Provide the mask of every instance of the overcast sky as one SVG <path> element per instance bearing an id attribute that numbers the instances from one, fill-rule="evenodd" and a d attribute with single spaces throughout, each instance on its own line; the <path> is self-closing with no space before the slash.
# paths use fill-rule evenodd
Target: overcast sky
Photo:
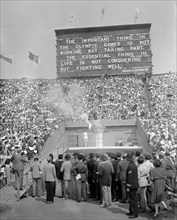
<path id="1" fill-rule="evenodd" d="M 25 0 L 21 1 L 15 0 L 11 1 L 1 0 L 1 18 L 0 22 L 1 26 L 1 54 L 8 54 L 13 56 L 13 63 L 11 64 L 1 59 L 1 78 L 19 78 L 23 77 L 36 78 L 44 77 L 45 78 L 56 78 L 56 39 L 54 29 L 71 28 L 70 18 L 72 13 L 74 14 L 73 28 L 81 27 L 119 25 L 130 24 L 134 24 L 134 17 L 136 8 L 139 8 L 139 17 L 137 23 L 151 23 L 151 47 L 153 55 L 152 59 L 153 65 L 153 73 L 162 73 L 172 71 L 172 72 L 176 71 L 176 34 L 177 30 L 176 21 L 176 9 L 177 11 L 176 1 L 110 1 L 88 1 L 84 0 L 80 1 L 73 0 L 73 1 L 32 0 L 28 1 Z M 29 50 L 30 51 L 40 56 L 40 62 L 38 65 L 28 59 Z M 104 7 L 105 13 L 102 21 L 101 17 L 101 9 Z"/>

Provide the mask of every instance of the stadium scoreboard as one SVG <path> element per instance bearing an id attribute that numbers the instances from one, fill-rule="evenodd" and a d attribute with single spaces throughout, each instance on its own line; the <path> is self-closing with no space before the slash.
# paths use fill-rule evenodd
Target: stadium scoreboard
<path id="1" fill-rule="evenodd" d="M 98 27 L 79 28 L 69 29 L 63 29 L 55 30 L 56 38 L 56 50 L 57 54 L 56 58 L 57 72 L 57 78 L 78 77 L 98 76 L 105 75 L 144 74 L 151 74 L 152 70 L 152 58 L 151 45 L 150 32 L 151 24 L 136 24 L 134 25 L 104 26 Z"/>

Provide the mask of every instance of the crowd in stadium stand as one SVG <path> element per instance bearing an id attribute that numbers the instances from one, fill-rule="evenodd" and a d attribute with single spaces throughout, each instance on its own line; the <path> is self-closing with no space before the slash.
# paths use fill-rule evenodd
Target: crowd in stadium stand
<path id="1" fill-rule="evenodd" d="M 39 153 L 42 149 L 47 139 L 55 128 L 57 128 L 57 123 L 55 123 L 58 119 L 55 118 L 51 110 L 44 106 L 41 108 L 40 104 L 41 100 L 47 89 L 50 84 L 44 87 L 41 80 L 28 80 L 1 80 L 1 86 L 0 90 L 1 96 L 1 101 L 0 105 L 1 111 L 0 115 L 1 133 L 1 152 L 7 155 L 11 155 L 11 153 L 15 148 L 17 146 L 28 155 L 29 159 L 34 153 L 34 152 Z"/>
<path id="2" fill-rule="evenodd" d="M 173 150 L 177 143 L 177 137 L 175 133 L 176 125 L 176 105 L 175 101 L 176 97 L 175 88 L 176 81 L 175 74 L 152 76 L 146 91 L 144 82 L 140 78 L 134 77 L 124 77 L 110 76 L 91 78 L 61 80 L 39 79 L 28 79 L 24 78 L 20 79 L 5 80 L 1 80 L 1 101 L 0 105 L 1 109 L 0 117 L 1 127 L 1 151 L 5 154 L 11 154 L 15 146 L 19 146 L 22 150 L 30 156 L 34 151 L 39 152 L 43 147 L 47 139 L 53 130 L 57 129 L 60 121 L 67 120 L 78 120 L 78 113 L 87 112 L 89 120 L 95 120 L 99 119 L 104 120 L 120 120 L 138 117 L 149 137 L 150 143 L 155 149 L 161 147 L 161 149 L 167 147 Z M 60 85 L 62 92 L 62 98 L 57 91 Z M 150 102 L 148 98 L 148 91 L 150 96 Z M 63 107 L 59 106 L 61 100 Z M 53 101 L 48 102 L 47 98 Z M 56 97 L 53 99 L 49 96 Z"/>
<path id="3" fill-rule="evenodd" d="M 149 140 L 150 144 L 155 150 L 159 149 L 163 151 L 166 149 L 170 150 L 172 155 L 176 154 L 174 150 L 177 146 L 177 133 L 176 135 L 177 119 L 176 114 L 177 110 L 176 99 L 177 101 L 176 91 L 177 79 L 174 73 L 167 75 L 163 75 L 153 76 L 150 81 L 149 88 L 151 95 L 151 104 L 152 114 L 151 118 L 148 118 L 141 121 L 144 129 L 149 136 Z"/>
<path id="4" fill-rule="evenodd" d="M 176 78 L 175 74 L 153 76 L 146 85 L 141 78 L 135 77 L 130 77 L 106 76 L 102 77 L 58 80 L 40 79 L 24 79 L 0 80 L 1 85 L 0 90 L 1 96 L 0 109 L 1 107 L 0 120 L 0 128 L 1 132 L 0 143 L 0 154 L 11 156 L 15 150 L 25 155 L 26 161 L 30 160 L 34 155 L 39 155 L 47 140 L 55 129 L 58 129 L 61 121 L 74 120 L 80 120 L 79 115 L 87 112 L 89 120 L 123 120 L 138 117 L 149 138 L 149 143 L 155 152 L 152 156 L 136 154 L 135 161 L 138 167 L 144 167 L 145 162 L 151 159 L 154 161 L 158 159 L 162 165 L 166 164 L 166 168 L 174 168 L 177 144 L 177 135 L 176 131 L 177 123 L 176 117 L 177 107 L 175 101 L 177 97 L 175 92 Z M 113 201 L 120 199 L 124 202 L 128 199 L 120 197 L 119 193 L 125 196 L 124 185 L 121 181 L 120 175 L 117 170 L 121 168 L 116 165 L 120 159 L 122 162 L 127 157 L 124 155 L 122 161 L 120 155 L 105 155 L 101 157 L 99 155 L 90 155 L 89 162 L 93 156 L 93 165 L 101 160 L 111 162 L 114 169 L 114 175 L 112 172 L 112 197 Z M 91 166 L 83 155 L 77 157 L 81 163 L 87 164 L 87 169 L 88 175 L 83 186 L 92 194 L 90 196 L 100 200 L 100 194 L 93 189 L 98 189 L 99 185 L 95 185 L 99 179 L 96 174 L 89 176 L 89 170 Z M 143 197 L 145 188 L 139 188 L 141 212 L 145 211 L 148 199 Z M 5 173 L 5 168 L 9 168 L 10 161 L 6 161 L 5 165 L 1 167 L 1 173 Z M 115 185 L 115 181 L 119 182 L 119 190 L 122 189 L 122 192 L 116 192 Z M 109 199 L 106 198 L 106 204 L 102 201 L 102 207 L 109 206 Z M 79 195 L 79 203 L 81 198 L 86 201 L 87 195 Z M 66 199 L 67 195 L 62 194 L 60 190 L 59 195 Z M 155 215 L 158 215 L 158 205 L 156 201 L 156 209 Z M 159 163 L 157 160 L 154 166 L 159 167 Z M 48 203 L 53 202 L 53 199 L 48 199 Z M 147 170 L 143 168 L 138 171 L 141 172 Z M 150 169 L 147 174 L 152 176 L 156 174 L 150 174 Z M 173 186 L 170 178 L 170 183 L 169 188 Z M 70 157 L 64 159 L 70 162 Z M 59 160 L 63 162 L 61 154 Z M 77 171 L 78 167 L 71 168 Z M 160 199 L 165 208 L 164 201 Z M 171 166 L 169 161 L 172 161 L 173 166 Z M 174 169 L 172 174 L 176 175 Z M 140 181 L 138 176 L 136 181 Z M 160 157 L 155 158 L 156 154 Z M 37 159 L 34 163 L 38 163 Z M 5 176 L 7 180 L 7 172 Z M 89 189 L 86 184 L 89 184 Z"/>

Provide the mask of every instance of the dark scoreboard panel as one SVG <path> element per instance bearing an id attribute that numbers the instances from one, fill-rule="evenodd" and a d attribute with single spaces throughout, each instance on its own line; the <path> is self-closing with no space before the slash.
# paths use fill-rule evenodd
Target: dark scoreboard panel
<path id="1" fill-rule="evenodd" d="M 55 30 L 56 37 L 57 63 L 57 78 L 74 77 L 100 76 L 105 74 L 109 75 L 124 74 L 151 74 L 152 70 L 152 58 L 151 45 L 150 32 L 151 24 L 139 24 L 135 25 L 108 26 L 71 29 L 65 29 Z"/>

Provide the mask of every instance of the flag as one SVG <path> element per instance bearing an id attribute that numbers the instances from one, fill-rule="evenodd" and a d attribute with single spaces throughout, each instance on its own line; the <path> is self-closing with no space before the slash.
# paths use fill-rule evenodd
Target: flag
<path id="1" fill-rule="evenodd" d="M 139 14 L 139 10 L 140 9 L 136 8 L 135 15 L 135 25 L 138 19 Z"/>
<path id="2" fill-rule="evenodd" d="M 12 57 L 11 57 L 8 55 L 0 55 L 0 59 L 1 58 L 8 62 L 12 64 Z"/>
<path id="3" fill-rule="evenodd" d="M 29 52 L 29 59 L 37 63 L 38 65 L 39 57 L 40 56 L 36 55 L 32 54 L 34 53 Z"/>

